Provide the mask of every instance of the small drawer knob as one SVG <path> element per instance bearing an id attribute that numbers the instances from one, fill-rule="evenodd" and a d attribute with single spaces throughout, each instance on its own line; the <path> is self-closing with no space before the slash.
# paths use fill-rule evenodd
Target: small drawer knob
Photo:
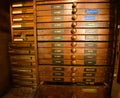
<path id="1" fill-rule="evenodd" d="M 73 2 L 72 6 L 74 9 L 77 5 L 77 3 L 75 2 Z"/>
<path id="2" fill-rule="evenodd" d="M 72 40 L 76 40 L 77 38 L 76 34 L 75 36 L 74 34 L 71 38 Z"/>
<path id="3" fill-rule="evenodd" d="M 72 22 L 72 26 L 73 28 L 76 27 L 77 23 L 78 22 L 73 21 L 75 22 Z"/>
<path id="4" fill-rule="evenodd" d="M 77 15 L 75 14 L 72 15 L 72 20 L 76 20 L 77 19 Z"/>
<path id="5" fill-rule="evenodd" d="M 73 60 L 72 63 L 74 65 L 76 65 L 77 64 L 76 60 Z"/>
<path id="6" fill-rule="evenodd" d="M 74 47 L 78 44 L 76 42 L 72 42 L 71 46 Z"/>

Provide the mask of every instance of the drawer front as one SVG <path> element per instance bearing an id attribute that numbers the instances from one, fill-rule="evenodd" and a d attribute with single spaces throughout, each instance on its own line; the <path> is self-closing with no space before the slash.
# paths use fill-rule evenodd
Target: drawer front
<path id="1" fill-rule="evenodd" d="M 11 43 L 9 44 L 9 48 L 16 49 L 21 48 L 25 48 L 34 49 L 35 46 L 34 43 L 30 42 L 32 43 L 19 43 L 19 41 L 16 45 L 16 43 Z"/>
<path id="2" fill-rule="evenodd" d="M 110 11 L 109 13 L 109 9 L 105 8 L 100 9 L 96 8 L 97 9 L 93 8 L 77 8 L 79 7 L 75 8 L 64 9 L 60 9 L 56 10 L 58 9 L 44 10 L 43 10 L 38 9 L 43 6 L 38 6 L 37 9 L 38 7 L 37 16 L 43 16 L 44 18 L 44 16 L 59 15 L 71 15 L 75 13 L 78 15 L 91 15 L 89 14 L 98 15 L 108 15 L 109 17 Z M 47 9 L 45 7 L 42 9 Z"/>
<path id="3" fill-rule="evenodd" d="M 108 82 L 109 78 L 108 80 L 108 77 L 96 77 L 98 78 L 90 77 L 71 77 L 73 78 L 69 77 L 65 77 L 57 76 L 59 77 L 55 76 L 57 77 L 53 76 L 49 77 L 50 76 L 40 76 L 40 81 L 51 82 L 74 82 L 72 83 L 78 82 L 82 82 L 86 84 L 89 83 L 87 84 L 94 83 L 99 83 Z"/>
<path id="4" fill-rule="evenodd" d="M 98 48 L 99 49 L 91 48 L 77 48 L 71 47 L 73 48 L 48 48 L 50 49 L 46 48 L 38 48 L 38 53 L 43 54 L 60 54 L 58 53 L 63 54 L 71 53 L 70 54 L 72 53 L 81 54 L 97 54 L 110 53 L 111 51 L 111 49 L 105 48 L 102 49 Z"/>
<path id="5" fill-rule="evenodd" d="M 29 1 L 25 1 L 24 3 L 24 1 L 20 2 L 16 1 L 18 2 L 13 2 L 11 6 L 12 8 L 21 7 L 26 7 L 33 6 L 33 2 Z"/>
<path id="6" fill-rule="evenodd" d="M 56 60 L 52 59 L 54 60 L 49 59 L 47 60 L 43 59 L 41 60 L 40 58 L 39 63 L 40 64 L 48 64 L 61 65 L 72 65 L 70 64 L 75 65 L 92 65 L 90 66 L 95 65 L 110 65 L 110 61 L 108 60 L 98 60 L 92 59 L 88 60 L 90 59 L 86 60 L 60 60 L 62 59 L 58 60 Z"/>
<path id="7" fill-rule="evenodd" d="M 50 10 L 67 10 L 65 9 L 69 10 L 67 9 L 71 10 L 73 5 L 71 2 L 71 4 L 65 3 L 67 4 L 63 3 L 65 4 L 60 4 L 61 2 L 65 2 L 67 1 L 62 1 L 58 2 L 60 1 L 54 2 L 56 1 L 51 1 L 52 4 L 51 5 L 49 1 L 49 3 L 45 2 L 37 2 L 37 11 Z M 110 8 L 110 4 L 108 2 L 107 4 L 102 2 L 100 3 L 79 3 L 81 2 L 77 3 L 77 4 L 76 8 L 79 9 L 87 9 L 85 10 L 90 9 L 94 9 L 94 10 L 93 10 L 91 14 L 95 14 L 98 13 L 99 15 L 99 11 L 97 10 L 95 10 L 95 9 L 99 9 Z M 59 4 L 54 4 L 52 3 L 56 3 L 59 2 Z M 43 4 L 47 4 L 46 5 L 42 5 Z M 83 0 L 84 2 L 86 1 L 84 0 Z M 40 5 L 38 4 L 42 4 Z"/>
<path id="8" fill-rule="evenodd" d="M 106 86 L 79 86 L 65 85 L 67 86 L 57 85 L 58 86 L 54 85 L 40 85 L 38 92 L 38 96 L 41 96 L 41 98 L 82 98 L 80 97 L 85 98 L 87 97 L 92 98 L 109 98 L 108 96 L 110 88 Z"/>
<path id="9" fill-rule="evenodd" d="M 68 22 L 73 20 L 78 21 L 110 21 L 109 15 L 80 15 L 74 14 L 71 16 L 51 16 L 47 17 L 49 16 L 45 17 L 47 16 L 41 17 L 37 17 L 37 22 L 57 22 L 61 21 Z"/>
<path id="10" fill-rule="evenodd" d="M 90 34 L 88 35 L 97 34 L 112 34 L 113 33 L 112 29 L 102 29 L 104 28 L 100 29 L 76 29 L 72 28 L 74 29 L 70 28 L 72 29 L 38 29 L 37 32 L 38 35 L 62 35 L 75 34 L 87 34 L 85 35 Z"/>
<path id="11" fill-rule="evenodd" d="M 30 15 L 26 14 L 20 14 L 22 15 L 17 14 L 19 15 L 13 15 L 12 18 L 13 23 L 14 22 L 18 22 L 29 21 L 33 21 L 34 19 L 33 14 L 28 14 Z"/>
<path id="12" fill-rule="evenodd" d="M 80 54 L 82 55 L 74 54 L 69 54 L 71 53 L 67 54 L 61 54 L 63 53 L 59 54 L 38 54 L 38 58 L 41 59 L 58 59 L 71 60 L 79 60 L 88 59 L 92 59 L 101 60 L 99 59 L 104 60 L 110 58 L 110 57 L 111 56 L 106 53 L 102 54 L 104 55 L 100 54 L 96 55 L 97 54 Z"/>
<path id="13" fill-rule="evenodd" d="M 54 28 L 69 28 L 73 27 L 80 28 L 89 28 L 98 27 L 113 27 L 113 24 L 111 24 L 111 26 L 110 25 L 110 22 L 63 22 L 65 23 L 62 22 L 60 23 L 37 23 L 37 29 L 41 29 Z"/>
<path id="14" fill-rule="evenodd" d="M 111 47 L 112 49 L 112 42 L 38 42 L 38 48 L 69 48 L 73 47 L 80 48 L 97 48 L 95 49 L 102 48 L 110 48 Z"/>
<path id="15" fill-rule="evenodd" d="M 63 35 L 65 36 L 61 35 L 49 36 L 50 35 L 46 36 L 39 36 L 38 34 L 37 39 L 39 41 L 110 41 L 111 40 L 112 42 L 113 38 L 112 35 Z"/>
<path id="16" fill-rule="evenodd" d="M 108 76 L 108 75 L 111 71 L 111 69 L 106 67 L 89 67 L 81 66 L 77 67 L 67 66 L 50 66 L 44 65 L 46 66 L 40 65 L 39 68 L 39 75 L 42 76 L 66 76 L 71 77 L 69 76 L 74 77 L 97 77 L 95 78 L 100 77 Z"/>
<path id="17" fill-rule="evenodd" d="M 31 7 L 26 7 L 28 8 L 22 7 L 20 8 L 14 8 L 12 9 L 12 13 L 13 15 L 20 14 L 26 14 L 33 13 L 33 8 Z"/>

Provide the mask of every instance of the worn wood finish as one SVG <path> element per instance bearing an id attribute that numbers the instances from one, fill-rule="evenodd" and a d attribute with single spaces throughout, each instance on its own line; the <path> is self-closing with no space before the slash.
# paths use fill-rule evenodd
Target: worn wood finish
<path id="1" fill-rule="evenodd" d="M 64 47 L 68 48 L 69 46 L 69 48 L 74 47 L 79 48 L 77 47 L 82 48 L 108 48 L 112 47 L 112 42 L 38 42 L 38 46 L 37 44 L 38 48 L 64 48 Z"/>
<path id="2" fill-rule="evenodd" d="M 72 98 L 70 97 L 77 98 L 75 97 L 80 98 L 82 97 L 83 98 L 89 97 L 90 98 L 110 98 L 108 97 L 109 91 L 109 87 L 105 86 L 84 86 L 68 85 L 62 85 L 64 86 L 60 85 L 40 85 L 39 92 L 38 92 L 39 94 L 37 95 L 42 97 L 40 98 Z"/>

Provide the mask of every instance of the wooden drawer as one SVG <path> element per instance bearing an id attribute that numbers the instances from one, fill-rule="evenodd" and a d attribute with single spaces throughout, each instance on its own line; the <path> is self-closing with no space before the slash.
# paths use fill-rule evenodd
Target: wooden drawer
<path id="1" fill-rule="evenodd" d="M 58 53 L 62 54 L 66 54 L 69 53 L 67 54 L 71 53 L 69 54 L 74 53 L 81 55 L 79 54 L 98 54 L 109 53 L 111 49 L 104 48 L 102 49 L 88 48 L 78 48 L 72 47 L 74 48 L 48 48 L 50 49 L 46 48 L 38 48 L 38 53 L 43 54 L 60 54 Z"/>
<path id="2" fill-rule="evenodd" d="M 113 39 L 112 35 L 52 35 L 54 36 L 50 35 L 44 35 L 46 36 L 42 35 L 43 36 L 39 35 L 37 37 L 38 42 L 39 41 L 112 41 Z"/>
<path id="3" fill-rule="evenodd" d="M 102 67 L 96 66 L 98 67 L 92 66 L 93 67 L 87 66 L 52 66 L 44 65 L 40 65 L 39 68 L 39 76 L 63 76 L 67 77 L 65 76 L 70 77 L 70 76 L 73 77 L 97 77 L 95 78 L 100 77 L 108 76 L 111 72 L 111 69 L 108 67 Z"/>
<path id="4" fill-rule="evenodd" d="M 80 60 L 71 60 L 57 59 L 51 59 L 53 60 L 49 59 L 39 59 L 39 62 L 38 63 L 42 65 L 43 64 L 47 64 L 60 65 L 110 65 L 110 60 L 98 60 L 94 59 Z"/>
<path id="5" fill-rule="evenodd" d="M 40 81 L 51 82 L 83 82 L 87 83 L 88 82 L 89 83 L 94 82 L 92 83 L 97 83 L 108 82 L 108 77 L 96 77 L 98 78 L 90 77 L 63 77 L 65 76 L 61 77 L 63 76 L 57 76 L 59 77 L 55 76 L 57 77 L 53 76 L 49 77 L 51 76 L 40 76 Z"/>
<path id="6" fill-rule="evenodd" d="M 37 11 L 40 10 L 65 10 L 65 9 L 69 10 L 67 9 L 71 10 L 73 6 L 73 2 L 72 4 L 73 1 L 70 2 L 69 0 L 70 3 L 66 3 L 66 1 L 61 0 L 63 1 L 58 1 L 44 2 L 36 2 L 37 4 Z M 80 2 L 79 1 L 75 7 L 78 9 L 84 9 L 82 8 L 87 9 L 100 9 L 103 8 L 101 9 L 106 8 L 110 8 L 110 4 L 108 3 L 102 3 L 104 2 L 98 3 L 79 3 L 83 1 L 80 1 Z M 90 14 L 93 14 L 95 13 L 95 11 L 92 13 Z M 93 2 L 99 2 L 97 1 L 93 0 L 95 1 Z M 84 2 L 86 1 L 84 0 L 83 0 Z M 97 11 L 98 13 L 100 12 L 98 11 Z M 57 3 L 59 4 L 56 4 Z"/>
<path id="7" fill-rule="evenodd" d="M 72 9 L 60 9 L 56 10 L 58 9 L 46 10 L 39 10 L 38 8 L 37 15 L 38 16 L 45 16 L 58 15 L 73 15 L 71 14 L 75 13 L 79 15 L 91 15 L 89 14 L 96 15 L 108 15 L 109 17 L 110 13 L 109 9 L 105 8 L 100 9 L 96 8 L 97 9 L 93 8 L 79 8 L 81 9 L 77 8 L 72 8 L 74 9 L 70 8 Z M 37 8 L 41 7 L 43 6 L 37 6 Z M 44 9 L 46 9 L 45 6 Z"/>
<path id="8" fill-rule="evenodd" d="M 18 29 L 16 30 L 15 28 L 12 33 L 13 33 L 14 36 L 18 36 L 27 35 L 31 36 L 29 35 L 33 36 L 34 34 L 34 30 L 30 29 L 26 30 L 28 29 L 23 30 L 25 29 L 22 30 L 21 28 L 20 30 Z"/>
<path id="9" fill-rule="evenodd" d="M 25 48 L 34 49 L 35 45 L 34 47 L 34 43 L 21 43 L 17 42 L 19 43 L 10 43 L 9 47 L 12 48 L 16 49 L 19 48 Z"/>
<path id="10" fill-rule="evenodd" d="M 29 75 L 27 76 L 31 75 L 30 76 L 35 74 L 36 72 L 35 68 L 21 68 L 17 67 L 13 67 L 11 68 L 12 74 L 15 74 L 13 75 L 17 77 L 17 75 L 21 75 L 21 76 L 24 75 L 22 76 Z M 19 77 L 20 76 L 18 76 L 18 77 Z"/>
<path id="11" fill-rule="evenodd" d="M 20 61 L 24 63 L 27 62 L 35 62 L 35 56 L 31 55 L 11 55 L 10 58 L 11 63 L 12 62 L 16 62 L 14 61 L 19 62 L 20 62 Z"/>
<path id="12" fill-rule="evenodd" d="M 70 47 L 68 48 L 74 47 L 79 48 L 77 47 L 81 48 L 85 48 L 83 47 L 88 48 L 110 48 L 111 47 L 112 49 L 112 42 L 38 42 L 38 49 L 39 47 L 42 48 L 62 48 L 67 47 L 65 48 Z"/>
<path id="13" fill-rule="evenodd" d="M 27 14 L 35 12 L 33 11 L 33 7 L 21 7 L 19 8 L 13 8 L 11 13 L 14 15 L 19 14 Z"/>
<path id="14" fill-rule="evenodd" d="M 68 85 L 40 85 L 39 87 L 38 98 L 40 97 L 43 98 L 88 98 L 86 97 L 93 98 L 109 98 L 108 94 L 109 95 L 110 88 L 107 86 L 84 86 Z"/>
<path id="15" fill-rule="evenodd" d="M 19 14 L 21 15 L 17 14 L 19 15 L 13 15 L 12 17 L 12 21 L 15 22 L 30 21 L 33 21 L 34 19 L 33 14 Z"/>
<path id="16" fill-rule="evenodd" d="M 34 50 L 24 49 L 9 49 L 9 53 L 12 54 L 35 54 L 35 51 Z"/>
<path id="17" fill-rule="evenodd" d="M 18 2 L 13 2 L 11 6 L 12 8 L 19 7 L 26 7 L 33 6 L 33 2 L 31 1 L 22 1 L 20 2 L 16 1 Z"/>
<path id="18" fill-rule="evenodd" d="M 24 62 L 24 63 L 20 61 L 12 61 L 11 63 L 11 67 L 15 68 L 13 67 L 20 68 L 35 68 L 36 64 L 37 63 L 31 62 Z"/>
<path id="19" fill-rule="evenodd" d="M 76 21 L 110 21 L 110 18 L 109 17 L 111 16 L 107 15 L 80 15 L 74 14 L 70 16 L 47 16 L 41 17 L 37 17 L 37 22 L 57 22 L 62 21 L 67 22 L 75 20 Z"/>
<path id="20" fill-rule="evenodd" d="M 29 29 L 34 27 L 34 23 L 32 22 L 22 22 L 20 23 L 13 23 L 12 26 L 13 29 L 20 29 L 25 28 L 29 28 Z"/>
<path id="21" fill-rule="evenodd" d="M 59 54 L 38 54 L 38 58 L 41 59 L 58 59 L 71 60 L 77 60 L 90 59 L 95 59 L 100 60 L 98 59 L 104 60 L 110 58 L 110 55 L 106 53 L 102 54 L 97 54 L 99 55 L 93 54 L 79 54 L 81 55 L 77 54 L 71 54 L 73 53 L 69 54 L 71 53 L 67 54 L 61 54 L 63 53 Z"/>
<path id="22" fill-rule="evenodd" d="M 55 29 L 60 28 L 69 28 L 73 27 L 80 28 L 93 28 L 102 27 L 113 27 L 113 24 L 111 24 L 111 26 L 110 25 L 110 22 L 61 22 L 59 23 L 37 23 L 37 29 L 45 29 L 50 28 L 48 29 L 53 28 L 57 28 Z M 13 24 L 13 26 L 14 26 L 14 25 Z"/>
<path id="23" fill-rule="evenodd" d="M 94 29 L 74 29 L 70 28 L 72 29 L 38 29 L 37 31 L 38 35 L 59 35 L 59 34 L 63 35 L 66 34 L 64 35 L 73 34 L 90 34 L 88 35 L 93 34 L 113 34 L 113 33 L 112 29 L 103 29 L 105 28 L 98 29 L 100 28 Z"/>

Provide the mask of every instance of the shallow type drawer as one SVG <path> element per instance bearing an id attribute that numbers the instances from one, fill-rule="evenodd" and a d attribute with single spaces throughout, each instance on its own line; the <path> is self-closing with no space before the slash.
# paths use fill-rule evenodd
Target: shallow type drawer
<path id="1" fill-rule="evenodd" d="M 45 16 L 58 15 L 70 15 L 74 14 L 83 15 L 92 15 L 90 14 L 95 15 L 106 15 L 110 16 L 110 10 L 106 8 L 100 8 L 102 9 L 95 8 L 97 9 L 93 8 L 84 8 L 86 9 L 82 8 L 80 9 L 78 8 L 75 8 L 71 9 L 60 9 L 56 10 L 58 9 L 46 10 L 39 11 L 39 10 L 37 12 L 37 16 Z M 37 7 L 39 8 L 39 6 Z M 44 9 L 46 9 L 45 7 Z"/>
<path id="2" fill-rule="evenodd" d="M 38 42 L 39 41 L 112 41 L 113 40 L 113 36 L 111 35 L 52 35 L 54 36 L 50 35 L 44 35 L 46 36 L 42 35 L 43 36 L 39 35 L 37 37 Z"/>
<path id="3" fill-rule="evenodd" d="M 63 48 L 67 47 L 65 48 L 70 47 L 68 48 L 74 47 L 79 48 L 77 47 L 82 48 L 112 48 L 112 42 L 38 42 L 38 49 L 39 47 L 42 48 Z"/>
<path id="4" fill-rule="evenodd" d="M 92 66 L 93 67 L 87 66 L 52 66 L 44 65 L 40 65 L 39 68 L 39 76 L 70 76 L 74 77 L 74 76 L 78 77 L 76 76 L 83 77 L 101 77 L 104 76 L 102 77 L 107 76 L 111 73 L 111 68 L 109 67 L 104 67 L 96 66 L 98 67 Z"/>
<path id="5" fill-rule="evenodd" d="M 12 61 L 11 63 L 11 67 L 15 68 L 14 67 L 18 68 L 16 67 L 21 68 L 35 68 L 36 64 L 37 63 L 31 62 L 25 62 L 21 61 L 23 62 L 19 61 Z"/>
<path id="6" fill-rule="evenodd" d="M 35 50 L 31 49 L 9 49 L 9 53 L 12 54 L 35 54 Z"/>
<path id="7" fill-rule="evenodd" d="M 14 15 L 19 14 L 27 14 L 35 12 L 33 11 L 33 7 L 21 7 L 19 8 L 13 8 L 11 13 Z"/>
<path id="8" fill-rule="evenodd" d="M 38 94 L 38 98 L 40 97 L 43 98 L 88 98 L 86 97 L 91 98 L 109 98 L 109 94 L 110 88 L 107 86 L 84 86 L 68 85 L 40 85 L 39 87 Z"/>
<path id="9" fill-rule="evenodd" d="M 110 77 L 103 76 L 105 77 L 95 77 L 97 78 L 93 77 L 63 77 L 65 76 L 61 77 L 63 76 L 57 76 L 59 77 L 55 76 L 57 77 L 53 76 L 49 77 L 51 76 L 40 76 L 40 81 L 51 82 L 75 82 L 73 83 L 78 82 L 83 82 L 84 83 L 85 81 L 85 84 L 90 83 L 97 83 L 108 82 L 109 78 Z"/>
<path id="10" fill-rule="evenodd" d="M 10 56 L 10 60 L 11 62 L 18 61 L 19 62 L 20 61 L 24 63 L 25 62 L 35 62 L 35 56 L 33 55 L 12 55 Z"/>
<path id="11" fill-rule="evenodd" d="M 47 3 L 49 2 L 37 2 L 37 12 L 39 10 L 43 10 L 41 11 L 46 10 L 63 10 L 67 9 L 68 10 L 69 9 L 70 11 L 73 7 L 74 6 L 74 8 L 81 9 L 85 9 L 89 11 L 88 9 L 93 9 L 92 12 L 90 10 L 90 14 L 94 14 L 98 13 L 99 15 L 99 10 L 95 10 L 95 9 L 99 9 L 110 8 L 110 4 L 108 3 L 76 3 L 76 4 L 75 6 L 71 1 L 71 4 L 66 3 L 66 1 L 64 4 L 60 4 L 62 2 L 63 2 L 65 1 L 59 1 L 61 2 L 58 1 L 54 2 L 56 1 L 52 1 L 52 2 Z M 82 0 L 84 1 L 86 0 Z M 58 4 L 56 4 L 57 2 Z M 50 4 L 51 3 L 53 4 Z M 47 5 L 44 5 L 45 4 Z"/>
<path id="12" fill-rule="evenodd" d="M 34 27 L 34 23 L 30 21 L 28 22 L 17 23 L 13 23 L 11 27 L 14 29 L 21 29 L 24 28 L 22 29 L 26 28 L 30 28 L 28 29 L 32 28 L 31 29 Z"/>
<path id="13" fill-rule="evenodd" d="M 21 15 L 17 14 L 19 15 L 13 15 L 12 17 L 12 21 L 15 22 L 20 22 L 27 21 L 25 22 L 29 21 L 33 21 L 34 19 L 33 14 L 19 14 Z"/>
<path id="14" fill-rule="evenodd" d="M 110 25 L 110 22 L 77 22 L 73 21 L 75 22 L 67 22 L 53 23 L 37 23 L 37 29 L 41 29 L 54 28 L 69 28 L 73 27 L 80 28 L 89 28 L 87 27 L 91 28 L 104 27 L 113 27 L 113 24 Z"/>
<path id="15" fill-rule="evenodd" d="M 59 60 L 54 59 L 50 60 L 52 59 L 39 59 L 39 62 L 38 63 L 42 65 L 43 64 L 49 64 L 53 65 L 51 64 L 56 65 L 72 65 L 70 64 L 75 65 L 89 65 L 87 66 L 92 65 L 90 66 L 95 65 L 97 66 L 98 65 L 108 65 L 106 66 L 110 65 L 110 60 L 106 59 L 108 60 L 98 60 L 94 59 L 80 60 L 69 60 L 59 59 L 61 60 L 57 59 Z"/>
<path id="16" fill-rule="evenodd" d="M 60 53 L 62 54 L 38 54 L 38 58 L 41 59 L 52 59 L 63 60 L 61 59 L 68 60 L 77 60 L 90 59 L 94 59 L 101 60 L 99 59 L 103 60 L 107 59 L 111 57 L 111 55 L 107 53 L 101 54 L 96 55 L 98 54 L 76 54 L 78 53 L 74 54 L 70 53 L 72 54 L 68 53 L 70 54 L 64 54 Z"/>
<path id="17" fill-rule="evenodd" d="M 72 34 L 113 34 L 113 30 L 109 28 L 110 29 L 101 28 L 100 30 L 99 28 L 93 29 L 87 29 L 89 28 L 83 29 L 76 29 L 70 28 L 72 29 L 38 29 L 37 32 L 38 35 L 54 35 L 61 34 L 62 35 L 67 34 L 65 35 Z"/>
<path id="18" fill-rule="evenodd" d="M 12 8 L 21 7 L 26 7 L 33 6 L 33 2 L 31 1 L 24 1 L 20 2 L 16 1 L 18 2 L 13 2 L 11 6 Z"/>
<path id="19" fill-rule="evenodd" d="M 38 53 L 42 54 L 46 54 L 44 53 L 49 54 L 59 54 L 59 53 L 61 54 L 64 53 L 62 54 L 66 53 L 64 54 L 71 53 L 76 53 L 77 54 L 78 52 L 79 56 L 81 54 L 98 54 L 109 53 L 111 49 L 105 48 L 101 49 L 91 48 L 78 48 L 72 47 L 74 48 L 48 48 L 50 49 L 46 48 L 38 48 Z"/>
<path id="20" fill-rule="evenodd" d="M 19 42 L 21 43 L 17 42 L 19 43 L 10 43 L 9 46 L 11 48 L 17 49 L 20 48 L 25 48 L 34 49 L 34 43 L 30 42 L 32 43 L 23 43 Z"/>
<path id="21" fill-rule="evenodd" d="M 45 17 L 47 16 L 43 17 L 37 17 L 37 22 L 57 22 L 62 21 L 67 22 L 75 20 L 76 21 L 110 21 L 110 18 L 109 17 L 111 16 L 107 15 L 78 15 L 74 14 L 70 16 L 49 16 Z"/>

